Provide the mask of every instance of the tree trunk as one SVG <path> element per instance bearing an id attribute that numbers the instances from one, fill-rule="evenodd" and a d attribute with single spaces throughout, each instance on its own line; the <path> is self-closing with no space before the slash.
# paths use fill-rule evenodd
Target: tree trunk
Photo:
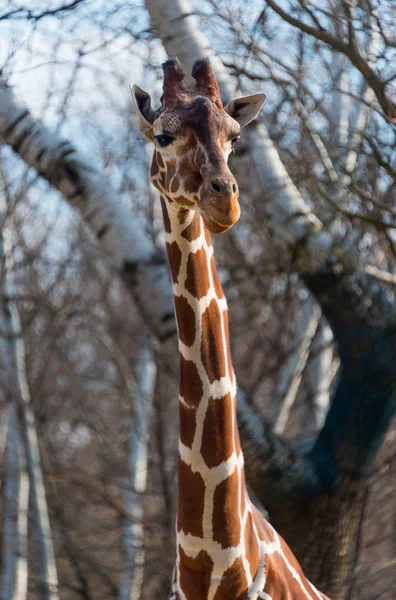
<path id="1" fill-rule="evenodd" d="M 7 379 L 12 393 L 15 413 L 18 417 L 21 430 L 21 437 L 26 455 L 32 505 L 33 524 L 37 537 L 36 544 L 38 556 L 38 560 L 40 595 L 45 600 L 59 600 L 57 575 L 50 523 L 48 512 L 38 439 L 26 370 L 25 344 L 22 335 L 20 316 L 16 303 L 12 298 L 15 297 L 14 268 L 12 253 L 12 235 L 8 227 L 4 223 L 7 212 L 7 203 L 4 191 L 0 196 L 0 212 L 3 218 L 3 230 L 1 234 L 1 246 L 5 268 L 5 281 L 4 286 L 6 298 L 8 298 L 6 312 L 9 320 L 7 330 L 13 335 L 10 347 L 11 357 L 8 365 Z"/>
<path id="2" fill-rule="evenodd" d="M 5 455 L 5 459 L 3 501 L 3 551 L 2 582 L 0 594 L 1 600 L 25 600 L 27 596 L 28 566 L 27 559 L 28 515 L 29 483 L 26 466 L 26 460 L 20 434 L 19 420 L 15 405 L 10 410 Z"/>
<path id="3" fill-rule="evenodd" d="M 318 588 L 323 591 L 333 600 L 345 600 L 350 584 L 350 569 L 356 544 L 357 533 L 360 529 L 366 485 L 364 480 L 345 475 L 334 490 L 305 501 L 285 502 L 280 506 L 271 506 L 270 514 L 272 524 L 284 537 L 299 560 L 305 574 Z"/>

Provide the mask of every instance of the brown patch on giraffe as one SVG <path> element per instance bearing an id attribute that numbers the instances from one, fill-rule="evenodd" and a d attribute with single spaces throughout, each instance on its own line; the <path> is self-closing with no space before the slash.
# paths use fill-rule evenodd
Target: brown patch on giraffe
<path id="1" fill-rule="evenodd" d="M 184 190 L 189 194 L 195 194 L 198 190 L 200 186 L 202 183 L 202 178 L 198 175 L 194 177 L 193 178 L 190 173 L 188 178 L 184 180 Z"/>
<path id="2" fill-rule="evenodd" d="M 183 183 L 183 188 L 187 194 L 197 194 L 202 183 L 202 176 L 198 173 L 194 173 L 194 165 L 192 165 L 187 153 L 187 158 L 179 162 L 178 172 Z M 194 137 L 191 141 L 187 141 L 186 145 L 186 149 L 195 143 Z"/>
<path id="3" fill-rule="evenodd" d="M 216 301 L 212 300 L 202 316 L 201 356 L 203 365 L 207 374 L 209 380 L 212 384 L 216 380 L 226 375 L 226 365 L 223 345 L 221 321 L 221 313 Z"/>
<path id="4" fill-rule="evenodd" d="M 189 448 L 191 448 L 194 439 L 196 428 L 196 408 L 189 408 L 185 406 L 180 402 L 179 405 L 179 436 L 182 443 Z"/>
<path id="5" fill-rule="evenodd" d="M 190 208 L 194 207 L 195 203 L 187 198 L 186 198 L 183 196 L 178 196 L 174 198 L 174 201 L 182 206 L 189 208 Z"/>
<path id="6" fill-rule="evenodd" d="M 246 595 L 248 584 L 243 566 L 242 558 L 240 556 L 223 574 L 220 584 L 215 593 L 214 600 L 230 600 L 231 598 L 241 600 L 247 597 Z"/>
<path id="7" fill-rule="evenodd" d="M 167 233 L 171 233 L 171 224 L 168 212 L 166 205 L 166 202 L 163 197 L 160 198 L 164 224 L 164 228 Z"/>
<path id="8" fill-rule="evenodd" d="M 178 212 L 178 218 L 179 222 L 181 225 L 185 223 L 186 220 L 189 215 L 189 210 L 185 209 L 187 208 L 182 207 Z"/>
<path id="9" fill-rule="evenodd" d="M 202 549 L 194 559 L 186 555 L 181 546 L 179 546 L 180 568 L 180 586 L 186 597 L 190 600 L 203 600 L 207 597 L 210 585 L 213 566 L 213 561 L 209 554 Z"/>
<path id="10" fill-rule="evenodd" d="M 245 544 L 246 552 L 246 556 L 250 566 L 251 578 L 252 576 L 253 580 L 256 575 L 260 559 L 259 549 L 258 542 L 255 532 L 253 528 L 253 520 L 252 515 L 249 511 L 247 518 L 244 533 Z"/>
<path id="11" fill-rule="evenodd" d="M 179 477 L 178 494 L 179 498 L 177 527 L 178 531 L 182 531 L 186 534 L 191 533 L 194 537 L 203 538 L 203 516 L 204 508 L 205 486 L 204 480 L 198 472 L 193 473 L 190 466 L 183 462 L 179 456 L 179 462 L 178 471 Z"/>
<path id="12" fill-rule="evenodd" d="M 195 298 L 199 299 L 205 296 L 209 290 L 210 284 L 207 261 L 205 249 L 202 248 L 194 253 L 190 253 L 187 263 L 187 275 L 185 283 L 186 288 Z"/>
<path id="13" fill-rule="evenodd" d="M 270 526 L 268 525 L 263 516 L 253 503 L 250 500 L 251 511 L 252 509 L 253 520 L 256 526 L 256 529 L 260 540 L 263 540 L 271 542 L 274 541 L 274 534 Z"/>
<path id="14" fill-rule="evenodd" d="M 196 239 L 200 236 L 201 232 L 201 220 L 199 216 L 200 215 L 195 214 L 193 217 L 191 222 L 182 233 L 181 235 L 190 242 Z"/>
<path id="15" fill-rule="evenodd" d="M 221 286 L 216 267 L 215 263 L 214 254 L 212 254 L 211 261 L 211 267 L 213 283 L 215 290 L 216 296 L 220 299 L 224 297 L 222 286 Z"/>
<path id="16" fill-rule="evenodd" d="M 179 185 L 179 180 L 175 177 L 173 177 L 171 182 L 170 189 L 171 193 L 175 193 L 178 191 Z"/>
<path id="17" fill-rule="evenodd" d="M 274 598 L 281 598 L 298 597 L 301 593 L 301 589 L 299 585 L 286 570 L 286 567 L 283 559 L 276 553 L 275 554 L 267 555 L 266 564 L 266 583 L 264 589 L 264 591 Z M 303 581 L 305 578 L 303 575 Z"/>
<path id="18" fill-rule="evenodd" d="M 166 188 L 166 174 L 163 170 L 162 172 L 160 172 L 158 176 L 158 180 L 165 192 Z"/>
<path id="19" fill-rule="evenodd" d="M 180 248 L 176 242 L 170 243 L 172 244 L 166 243 L 166 247 L 169 261 L 171 270 L 172 278 L 173 282 L 176 283 L 178 278 L 181 262 L 181 258 L 182 256 Z"/>
<path id="20" fill-rule="evenodd" d="M 187 360 L 180 354 L 180 384 L 179 388 L 180 394 L 184 399 L 187 404 L 193 407 L 197 407 L 202 397 L 203 391 L 202 381 L 201 380 L 196 366 L 194 362 Z"/>
<path id="21" fill-rule="evenodd" d="M 224 331 L 226 346 L 226 352 L 228 367 L 228 371 L 231 382 L 233 382 L 234 378 L 233 366 L 232 361 L 230 348 L 229 329 L 228 311 L 226 309 L 223 313 L 223 319 Z"/>
<path id="22" fill-rule="evenodd" d="M 153 178 L 159 173 L 159 169 L 158 162 L 156 158 L 156 155 L 154 155 L 150 170 L 150 174 L 151 178 Z"/>
<path id="23" fill-rule="evenodd" d="M 174 301 L 178 327 L 179 337 L 182 342 L 188 346 L 191 346 L 194 342 L 196 333 L 195 320 L 195 315 L 194 311 L 188 302 L 187 299 L 181 296 L 175 296 Z"/>
<path id="24" fill-rule="evenodd" d="M 214 493 L 213 516 L 213 536 L 214 540 L 220 543 L 223 548 L 235 546 L 239 543 L 241 535 L 241 524 L 239 520 L 239 509 L 238 505 L 239 499 L 239 476 L 238 471 L 236 468 L 233 473 L 217 486 Z"/>
<path id="25" fill-rule="evenodd" d="M 163 159 L 160 153 L 160 152 L 157 151 L 155 154 L 156 159 L 158 164 L 158 167 L 161 169 L 163 169 L 165 166 Z"/>
<path id="26" fill-rule="evenodd" d="M 227 394 L 222 398 L 214 400 L 210 397 L 203 425 L 203 433 L 201 451 L 202 456 L 207 466 L 210 468 L 216 467 L 222 462 L 230 458 L 234 450 L 232 432 L 232 417 L 233 409 L 231 395 Z"/>

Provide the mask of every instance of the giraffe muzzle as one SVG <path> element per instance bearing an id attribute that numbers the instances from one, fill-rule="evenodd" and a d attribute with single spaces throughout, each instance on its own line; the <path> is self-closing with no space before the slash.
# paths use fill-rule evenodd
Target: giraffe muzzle
<path id="1" fill-rule="evenodd" d="M 235 199 L 232 210 L 225 212 L 219 209 L 215 206 L 206 207 L 201 205 L 200 210 L 202 217 L 208 229 L 213 233 L 223 233 L 229 229 L 239 220 L 240 214 L 240 208 L 238 200 Z"/>
<path id="2" fill-rule="evenodd" d="M 201 188 L 200 193 L 199 209 L 206 225 L 211 232 L 216 233 L 220 233 L 229 229 L 239 220 L 240 214 L 240 208 L 238 200 L 239 192 L 237 183 L 230 173 L 229 176 L 216 176 L 208 177 Z"/>

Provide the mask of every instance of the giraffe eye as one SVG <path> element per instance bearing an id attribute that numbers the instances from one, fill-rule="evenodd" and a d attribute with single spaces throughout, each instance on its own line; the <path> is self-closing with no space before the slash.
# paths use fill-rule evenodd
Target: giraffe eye
<path id="1" fill-rule="evenodd" d="M 160 135 L 156 135 L 155 138 L 157 142 L 161 147 L 165 147 L 172 143 L 174 140 L 174 138 L 168 135 L 164 134 L 158 134 Z"/>
<path id="2" fill-rule="evenodd" d="M 231 143 L 232 147 L 236 147 L 235 146 L 240 139 L 240 136 L 239 135 L 231 139 Z"/>

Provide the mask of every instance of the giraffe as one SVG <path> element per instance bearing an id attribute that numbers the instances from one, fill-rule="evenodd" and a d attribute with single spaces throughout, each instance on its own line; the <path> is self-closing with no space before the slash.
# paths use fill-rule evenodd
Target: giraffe
<path id="1" fill-rule="evenodd" d="M 236 382 L 230 354 L 227 304 L 216 269 L 210 233 L 223 233 L 236 223 L 240 215 L 238 186 L 227 164 L 230 153 L 238 141 L 241 129 L 255 117 L 266 99 L 263 93 L 235 99 L 223 107 L 216 79 L 208 59 L 197 60 L 193 67 L 194 89 L 183 85 L 184 73 L 178 59 L 169 59 L 163 64 L 164 78 L 160 109 L 152 110 L 150 96 L 135 84 L 130 87 L 142 134 L 155 145 L 151 169 L 151 180 L 160 193 L 168 257 L 172 279 L 180 358 L 179 403 L 179 426 L 177 554 L 169 600 L 234 600 L 241 599 L 284 600 L 289 599 L 322 600 L 326 598 L 305 577 L 297 561 L 286 544 L 251 502 L 245 485 L 244 466 L 236 419 Z"/>

